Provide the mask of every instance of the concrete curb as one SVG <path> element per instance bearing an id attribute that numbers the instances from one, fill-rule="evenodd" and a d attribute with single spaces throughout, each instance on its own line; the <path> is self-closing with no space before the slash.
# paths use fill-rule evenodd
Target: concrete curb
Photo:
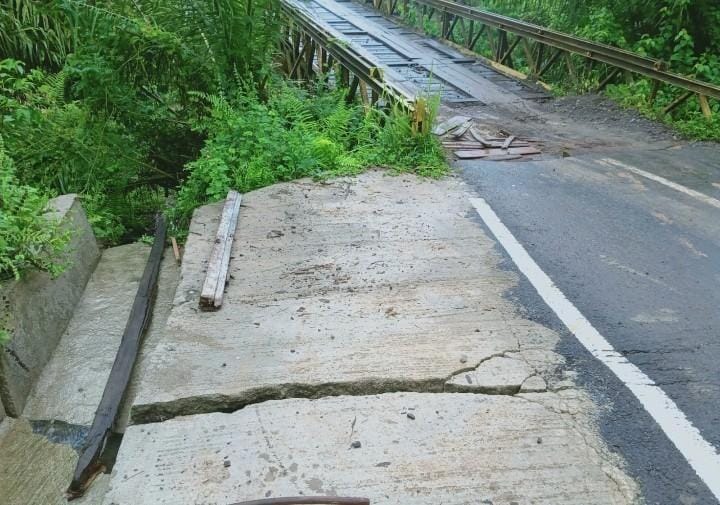
<path id="1" fill-rule="evenodd" d="M 45 272 L 31 272 L 20 281 L 10 281 L 0 284 L 0 302 L 4 310 L 3 318 L 11 329 L 13 339 L 0 351 L 0 399 L 8 416 L 17 417 L 21 415 L 30 392 L 52 354 L 68 323 L 100 256 L 100 251 L 77 195 L 62 195 L 50 201 L 51 212 L 61 220 L 65 228 L 73 232 L 66 259 L 70 265 L 64 273 L 54 280 Z"/>

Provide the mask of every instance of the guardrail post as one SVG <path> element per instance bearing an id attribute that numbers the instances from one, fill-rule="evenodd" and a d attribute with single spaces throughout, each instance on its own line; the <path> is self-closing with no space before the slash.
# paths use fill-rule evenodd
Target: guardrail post
<path id="1" fill-rule="evenodd" d="M 701 94 L 698 94 L 698 98 L 703 115 L 709 120 L 712 116 L 712 111 L 709 104 L 708 100 L 706 96 Z"/>
<path id="2" fill-rule="evenodd" d="M 428 119 L 428 105 L 425 98 L 417 98 L 415 101 L 413 113 L 413 131 L 417 133 L 426 133 L 430 125 Z"/>

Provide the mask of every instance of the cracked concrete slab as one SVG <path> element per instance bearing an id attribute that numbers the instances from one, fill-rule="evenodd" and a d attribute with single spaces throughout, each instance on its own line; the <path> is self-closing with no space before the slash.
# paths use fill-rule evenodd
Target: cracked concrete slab
<path id="1" fill-rule="evenodd" d="M 403 503 L 459 505 L 468 503 L 573 505 L 633 504 L 638 498 L 636 485 L 624 474 L 617 460 L 602 448 L 601 440 L 588 424 L 579 423 L 575 417 L 589 415 L 593 405 L 579 393 L 561 399 L 559 394 L 545 393 L 519 397 L 454 393 L 394 393 L 374 396 L 291 399 L 249 406 L 232 414 L 215 413 L 176 418 L 162 423 L 130 426 L 126 433 L 103 505 L 170 504 L 186 503 L 220 505 L 272 496 L 319 495 L 367 496 L 374 505 Z M 562 404 L 565 412 L 553 407 Z"/>
<path id="2" fill-rule="evenodd" d="M 176 415 L 235 409 L 260 400 L 344 394 L 368 394 L 402 390 L 442 391 L 450 375 L 473 367 L 492 356 L 508 352 L 542 352 L 546 362 L 558 338 L 554 332 L 520 316 L 503 294 L 516 284 L 516 275 L 499 269 L 501 255 L 474 217 L 465 185 L 457 179 L 429 180 L 408 175 L 394 176 L 378 171 L 329 182 L 302 181 L 275 185 L 244 195 L 230 266 L 230 278 L 223 309 L 212 313 L 200 312 L 196 306 L 219 217 L 221 203 L 196 209 L 186 246 L 181 278 L 165 330 L 156 347 L 144 355 L 138 376 L 140 383 L 132 411 L 134 422 L 162 420 Z"/>
<path id="3" fill-rule="evenodd" d="M 452 391 L 474 391 L 487 394 L 514 394 L 519 392 L 524 382 L 535 372 L 524 360 L 505 356 L 495 356 L 481 363 L 477 368 L 459 373 L 451 377 L 446 383 Z"/>
<path id="4" fill-rule="evenodd" d="M 540 376 L 535 375 L 530 377 L 529 377 L 521 383 L 520 392 L 523 393 L 532 393 L 545 392 L 547 389 L 547 384 L 545 380 Z"/>

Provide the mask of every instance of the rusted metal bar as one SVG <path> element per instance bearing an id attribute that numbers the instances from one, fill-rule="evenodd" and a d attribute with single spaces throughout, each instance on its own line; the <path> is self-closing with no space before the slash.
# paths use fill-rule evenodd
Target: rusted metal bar
<path id="1" fill-rule="evenodd" d="M 652 87 L 651 92 L 648 98 L 648 104 L 653 105 L 656 99 L 661 85 L 660 81 L 654 80 L 652 82 Z"/>
<path id="2" fill-rule="evenodd" d="M 691 92 L 686 92 L 663 109 L 663 114 L 667 114 L 671 112 L 683 103 L 694 94 Z"/>
<path id="3" fill-rule="evenodd" d="M 617 75 L 623 72 L 623 70 L 618 68 L 613 68 L 609 74 L 600 82 L 597 88 L 597 91 L 601 91 L 617 77 Z"/>
<path id="4" fill-rule="evenodd" d="M 472 50 L 475 46 L 480 37 L 481 36 L 482 36 L 487 27 L 485 26 L 487 25 L 481 25 L 480 29 L 479 29 L 469 45 L 468 44 L 468 48 Z"/>
<path id="5" fill-rule="evenodd" d="M 452 37 L 453 32 L 458 22 L 461 18 L 458 16 L 453 16 L 453 20 L 449 28 L 448 33 L 446 38 L 449 40 L 453 40 Z"/>
<path id="6" fill-rule="evenodd" d="M 560 49 L 557 49 L 555 52 L 541 68 L 538 73 L 538 77 L 540 77 L 546 73 L 562 54 L 564 52 Z"/>
<path id="7" fill-rule="evenodd" d="M 316 497 L 301 496 L 297 497 L 284 497 L 270 498 L 232 503 L 231 505 L 370 505 L 370 501 L 368 498 L 350 497 L 343 497 L 321 496 Z"/>
<path id="8" fill-rule="evenodd" d="M 515 49 L 522 39 L 523 38 L 518 36 L 509 47 L 498 62 L 501 64 L 505 64 L 506 62 L 510 57 L 512 53 Z"/>
<path id="9" fill-rule="evenodd" d="M 347 97 L 347 101 L 349 102 L 353 102 L 359 86 L 359 79 L 357 76 L 353 76 L 353 79 L 348 92 Z"/>
<path id="10" fill-rule="evenodd" d="M 528 40 L 529 39 L 522 38 L 523 43 L 523 47 L 526 57 L 528 61 L 528 66 L 530 70 L 530 75 L 536 75 L 537 71 L 537 63 L 533 54 L 532 49 Z"/>

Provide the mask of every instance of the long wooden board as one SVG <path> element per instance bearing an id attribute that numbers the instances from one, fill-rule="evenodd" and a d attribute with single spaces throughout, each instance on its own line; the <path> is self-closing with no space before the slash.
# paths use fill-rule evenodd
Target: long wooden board
<path id="1" fill-rule="evenodd" d="M 231 249 L 238 219 L 242 195 L 236 191 L 229 190 L 222 212 L 214 244 L 208 264 L 206 276 L 201 292 L 199 303 L 200 309 L 207 311 L 218 310 L 222 304 L 225 285 L 227 280 Z"/>
<path id="2" fill-rule="evenodd" d="M 69 499 L 76 498 L 83 495 L 88 485 L 103 468 L 100 458 L 107 438 L 115 421 L 135 363 L 142 338 L 151 318 L 160 265 L 164 250 L 167 226 L 163 216 L 158 216 L 156 220 L 156 229 L 152 248 L 129 315 L 119 348 L 91 427 L 81 451 L 67 494 Z"/>
<path id="3" fill-rule="evenodd" d="M 475 159 L 498 155 L 520 155 L 541 154 L 540 150 L 533 147 L 522 147 L 512 148 L 512 147 L 506 150 L 494 148 L 488 149 L 482 149 L 460 150 L 454 151 L 454 154 L 460 159 Z"/>

